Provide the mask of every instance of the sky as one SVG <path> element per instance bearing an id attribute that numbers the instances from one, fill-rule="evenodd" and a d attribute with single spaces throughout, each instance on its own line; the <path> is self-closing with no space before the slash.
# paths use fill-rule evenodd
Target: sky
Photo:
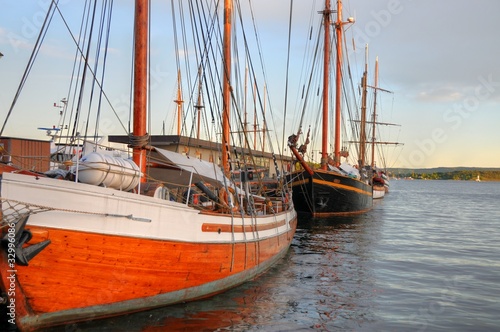
<path id="1" fill-rule="evenodd" d="M 384 97 L 378 120 L 401 124 L 385 140 L 396 140 L 405 144 L 390 152 L 388 167 L 425 168 L 444 166 L 500 167 L 500 36 L 500 21 L 497 17 L 500 12 L 500 0 L 479 0 L 473 3 L 463 0 L 345 0 L 343 17 L 354 17 L 356 23 L 347 30 L 346 36 L 355 73 L 359 78 L 364 62 L 364 45 L 369 44 L 369 70 L 373 71 L 374 58 L 378 56 L 380 65 L 379 86 L 394 93 Z M 57 125 L 59 109 L 52 106 L 67 94 L 68 76 L 72 66 L 73 51 L 68 34 L 60 19 L 54 22 L 55 28 L 50 30 L 4 133 L 8 136 L 46 139 L 45 132 L 36 128 Z M 262 45 L 263 55 L 267 70 L 270 98 L 273 102 L 272 109 L 281 111 L 283 107 L 290 5 L 293 4 L 291 49 L 290 58 L 291 78 L 297 78 L 304 59 L 304 46 L 312 15 L 317 17 L 325 2 L 310 0 L 281 1 L 252 0 Z M 0 52 L 4 55 L 0 60 L 0 119 L 3 123 L 16 92 L 38 34 L 49 0 L 21 0 L 17 1 L 3 1 L 0 16 Z M 153 0 L 153 21 L 159 25 L 152 32 L 154 58 L 163 59 L 152 65 L 154 76 L 152 90 L 159 91 L 163 97 L 154 104 L 160 115 L 154 123 L 156 134 L 175 106 L 171 101 L 175 99 L 176 80 L 175 55 L 172 46 L 172 23 L 159 17 L 170 10 L 170 1 Z M 129 73 L 131 38 L 132 0 L 115 0 L 115 14 L 122 17 L 113 21 L 116 36 L 110 44 L 108 71 L 115 73 L 104 83 L 112 102 L 120 112 L 129 101 L 128 93 L 130 84 L 126 78 Z M 81 0 L 60 0 L 60 7 L 72 29 L 77 32 Z M 294 98 L 290 96 L 287 102 L 291 108 L 286 119 L 278 115 L 278 120 L 288 124 L 296 121 L 293 117 Z M 111 124 L 112 115 L 108 115 L 110 120 L 104 131 L 114 133 L 121 128 Z M 299 87 L 294 85 L 295 80 L 290 80 L 289 95 L 299 91 Z M 154 44 L 154 39 L 170 39 L 170 43 Z"/>

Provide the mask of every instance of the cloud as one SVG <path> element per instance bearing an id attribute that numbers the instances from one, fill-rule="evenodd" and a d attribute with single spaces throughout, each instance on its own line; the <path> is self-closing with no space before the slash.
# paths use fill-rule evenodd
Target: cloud
<path id="1" fill-rule="evenodd" d="M 14 53 L 18 53 L 19 51 L 24 50 L 31 49 L 32 45 L 29 40 L 19 35 L 14 32 L 0 27 L 0 45 L 2 45 L 2 53 L 5 55 Z"/>
<path id="2" fill-rule="evenodd" d="M 428 87 L 423 90 L 419 91 L 416 97 L 417 100 L 425 102 L 454 102 L 460 100 L 464 98 L 464 94 L 455 87 Z"/>

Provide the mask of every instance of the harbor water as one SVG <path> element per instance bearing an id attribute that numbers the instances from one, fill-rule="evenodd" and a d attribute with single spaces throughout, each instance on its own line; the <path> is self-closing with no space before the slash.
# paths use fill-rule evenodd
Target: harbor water
<path id="1" fill-rule="evenodd" d="M 60 331 L 319 331 L 500 331 L 500 182 L 392 180 L 391 191 L 383 200 L 376 201 L 372 210 L 362 215 L 327 219 L 310 219 L 301 216 L 296 236 L 285 259 L 257 279 L 227 292 L 208 299 L 110 319 L 61 327 Z"/>

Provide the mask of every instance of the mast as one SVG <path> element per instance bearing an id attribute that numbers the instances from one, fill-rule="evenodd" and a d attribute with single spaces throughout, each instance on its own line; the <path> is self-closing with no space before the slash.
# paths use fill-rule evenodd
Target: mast
<path id="1" fill-rule="evenodd" d="M 229 144 L 230 134 L 230 86 L 231 64 L 231 42 L 232 6 L 233 8 L 232 0 L 224 0 L 224 24 L 223 47 L 223 110 L 222 121 L 223 119 L 222 128 L 222 161 L 223 169 L 226 175 L 229 176 L 230 170 L 229 160 L 230 148 Z"/>
<path id="2" fill-rule="evenodd" d="M 330 41 L 330 26 L 332 23 L 330 16 L 332 12 L 330 8 L 330 0 L 325 0 L 325 8 L 323 12 L 324 38 L 324 61 L 323 92 L 322 137 L 322 146 L 321 169 L 327 171 L 328 155 L 328 109 L 329 93 Z M 342 2 L 339 0 L 337 2 L 337 19 L 334 23 L 337 35 L 337 65 L 336 70 L 337 74 L 336 87 L 335 132 L 335 141 L 334 162 L 336 166 L 340 165 L 340 137 L 341 87 L 342 77 L 341 73 L 342 55 L 342 28 L 343 24 L 350 24 L 355 22 L 350 16 L 346 22 L 342 22 Z M 297 159 L 309 174 L 313 175 L 314 171 L 308 166 L 296 148 L 297 140 L 301 132 L 291 135 L 288 139 L 288 145 Z"/>
<path id="3" fill-rule="evenodd" d="M 197 139 L 200 139 L 200 132 L 201 110 L 203 109 L 202 100 L 202 81 L 201 68 L 200 66 L 198 73 L 198 78 L 199 82 L 198 87 L 198 93 L 197 106 L 196 104 L 195 108 L 197 111 Z"/>
<path id="4" fill-rule="evenodd" d="M 248 122 L 247 121 L 247 101 L 248 81 L 248 66 L 246 63 L 245 69 L 244 88 L 244 108 L 243 106 L 244 112 L 244 124 L 243 129 L 245 137 L 246 137 L 248 127 L 247 129 Z M 248 145 L 249 143 L 247 142 L 246 144 Z"/>
<path id="5" fill-rule="evenodd" d="M 264 105 L 263 114 L 263 118 L 262 123 L 263 121 L 262 128 L 262 151 L 264 154 L 265 149 L 266 135 L 266 119 L 265 115 L 266 111 L 266 96 L 267 92 L 266 85 L 264 85 Z"/>
<path id="6" fill-rule="evenodd" d="M 149 15 L 148 0 L 136 0 L 135 5 L 135 37 L 134 42 L 135 46 L 134 51 L 134 73 L 133 130 L 134 142 L 130 142 L 133 147 L 133 160 L 140 168 L 142 174 L 146 174 L 146 155 L 143 150 L 144 147 L 147 143 L 143 139 L 147 138 L 147 99 L 148 53 L 148 24 Z M 141 181 L 145 181 L 144 176 Z"/>
<path id="7" fill-rule="evenodd" d="M 373 113 L 373 117 L 372 122 L 373 120 L 372 131 L 372 142 L 371 161 L 371 165 L 372 169 L 374 168 L 375 164 L 375 145 L 376 123 L 376 106 L 378 82 L 378 57 L 376 57 L 375 68 L 374 89 L 374 100 Z"/>
<path id="8" fill-rule="evenodd" d="M 257 114 L 256 95 L 256 83 L 254 80 L 253 89 L 253 97 L 254 109 L 253 128 L 253 149 L 256 150 L 257 134 Z"/>
<path id="9" fill-rule="evenodd" d="M 362 79 L 362 103 L 361 108 L 360 131 L 360 154 L 359 158 L 358 165 L 360 169 L 365 166 L 366 154 L 366 114 L 367 92 L 367 80 L 368 66 L 367 62 L 368 56 L 368 45 L 365 48 L 365 68 Z"/>
<path id="10" fill-rule="evenodd" d="M 337 0 L 337 20 L 335 24 L 337 45 L 336 49 L 337 51 L 336 58 L 336 93 L 335 116 L 335 135 L 334 156 L 334 160 L 335 166 L 340 166 L 340 141 L 341 107 L 341 100 L 342 70 L 342 4 L 342 0 Z"/>
<path id="11" fill-rule="evenodd" d="M 324 36 L 324 57 L 323 80 L 323 90 L 322 127 L 322 145 L 321 170 L 327 170 L 328 150 L 328 116 L 329 88 L 330 46 L 330 27 L 331 23 L 330 12 L 331 14 L 330 5 L 330 0 L 325 0 L 325 8 L 323 12 Z"/>
<path id="12" fill-rule="evenodd" d="M 177 104 L 177 135 L 179 136 L 181 135 L 182 119 L 182 107 L 183 99 L 182 101 L 181 81 L 181 73 L 179 69 L 178 72 L 178 82 L 177 95 L 177 99 L 173 101 Z"/>

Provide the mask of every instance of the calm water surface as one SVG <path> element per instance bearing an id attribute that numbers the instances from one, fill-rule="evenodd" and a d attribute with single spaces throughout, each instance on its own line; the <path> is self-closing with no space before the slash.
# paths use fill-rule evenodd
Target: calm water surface
<path id="1" fill-rule="evenodd" d="M 374 209 L 363 215 L 348 218 L 316 219 L 301 218 L 291 249 L 284 260 L 256 280 L 208 300 L 194 302 L 97 322 L 65 326 L 61 331 L 308 331 L 440 331 L 444 330 L 467 331 L 500 331 L 500 206 L 500 183 L 449 181 L 398 181 L 392 180 L 391 191 L 383 200 L 375 202 Z"/>

